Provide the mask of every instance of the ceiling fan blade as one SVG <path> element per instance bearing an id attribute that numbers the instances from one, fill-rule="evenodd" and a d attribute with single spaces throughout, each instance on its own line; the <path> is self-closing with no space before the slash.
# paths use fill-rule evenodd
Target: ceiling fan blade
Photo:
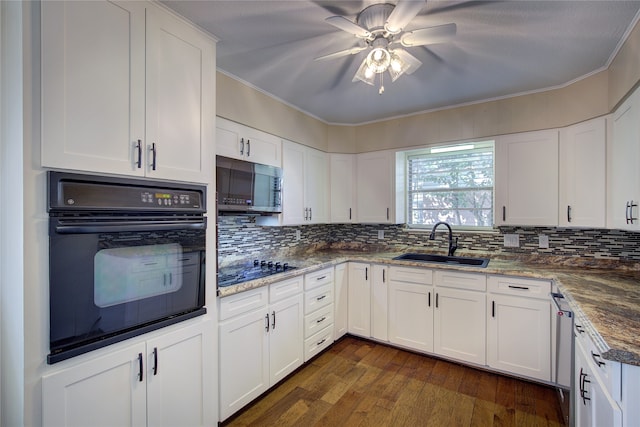
<path id="1" fill-rule="evenodd" d="M 369 47 L 362 47 L 359 46 L 348 49 L 321 56 L 314 58 L 315 61 L 337 58 L 356 54 L 368 48 Z"/>
<path id="2" fill-rule="evenodd" d="M 392 34 L 396 34 L 402 31 L 411 20 L 417 16 L 417 15 L 425 5 L 425 0 L 398 0 L 397 4 L 387 19 L 385 26 L 385 30 Z"/>
<path id="3" fill-rule="evenodd" d="M 455 35 L 457 30 L 457 25 L 454 23 L 447 24 L 421 29 L 406 33 L 401 38 L 401 44 L 405 47 L 417 46 L 441 42 L 449 39 Z"/>
<path id="4" fill-rule="evenodd" d="M 342 16 L 332 16 L 325 19 L 326 22 L 344 31 L 354 35 L 360 38 L 367 38 L 371 36 L 371 33 L 366 29 L 358 25 Z"/>

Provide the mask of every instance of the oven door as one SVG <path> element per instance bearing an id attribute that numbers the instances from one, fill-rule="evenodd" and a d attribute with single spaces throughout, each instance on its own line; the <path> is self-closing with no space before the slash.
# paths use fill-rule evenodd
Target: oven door
<path id="1" fill-rule="evenodd" d="M 204 277 L 206 218 L 197 215 L 173 217 L 146 216 L 67 216 L 50 217 L 50 353 L 48 360 L 52 363 L 205 313 L 205 281 Z"/>

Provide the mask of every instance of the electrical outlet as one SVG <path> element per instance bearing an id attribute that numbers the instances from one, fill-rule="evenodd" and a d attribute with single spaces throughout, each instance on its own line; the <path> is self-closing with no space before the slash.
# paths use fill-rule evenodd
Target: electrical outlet
<path id="1" fill-rule="evenodd" d="M 300 230 L 295 230 L 296 236 L 296 241 L 299 241 L 301 238 L 301 234 Z"/>
<path id="2" fill-rule="evenodd" d="M 504 247 L 519 247 L 519 235 L 517 234 L 504 234 Z"/>
<path id="3" fill-rule="evenodd" d="M 378 230 L 378 239 L 384 239 L 384 230 Z"/>
<path id="4" fill-rule="evenodd" d="M 548 236 L 544 234 L 540 234 L 539 236 L 538 234 L 539 240 L 539 248 L 544 249 L 548 249 L 549 247 L 549 238 Z"/>

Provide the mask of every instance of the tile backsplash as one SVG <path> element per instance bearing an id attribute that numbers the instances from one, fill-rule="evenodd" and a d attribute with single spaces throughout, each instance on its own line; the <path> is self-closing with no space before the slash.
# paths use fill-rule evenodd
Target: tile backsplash
<path id="1" fill-rule="evenodd" d="M 339 224 L 329 224 L 277 227 L 260 226 L 255 223 L 255 216 L 220 216 L 218 226 L 219 240 L 218 255 L 220 263 L 227 263 L 246 258 L 263 258 L 275 253 L 313 245 L 322 248 L 336 247 L 362 250 L 367 247 L 412 248 L 416 250 L 446 252 L 448 243 L 446 228 L 440 228 L 435 240 L 429 241 L 429 230 L 412 230 L 403 225 Z M 578 257 L 640 262 L 640 233 L 603 229 L 569 229 L 550 227 L 501 227 L 491 232 L 453 232 L 458 239 L 459 253 L 484 252 L 499 254 L 531 254 Z M 504 234 L 519 234 L 519 247 L 504 247 Z M 549 247 L 545 249 L 539 248 L 539 235 L 548 236 Z M 381 230 L 384 238 L 378 238 Z M 298 241 L 297 231 L 301 237 Z"/>

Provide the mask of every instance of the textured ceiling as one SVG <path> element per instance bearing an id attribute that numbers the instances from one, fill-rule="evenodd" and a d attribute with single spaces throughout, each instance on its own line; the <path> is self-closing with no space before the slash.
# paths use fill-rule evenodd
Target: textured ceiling
<path id="1" fill-rule="evenodd" d="M 336 124 L 357 124 L 455 105 L 475 102 L 561 86 L 606 67 L 630 28 L 637 21 L 640 1 L 427 1 L 418 16 L 405 27 L 406 31 L 453 22 L 457 24 L 457 34 L 450 42 L 406 49 L 424 64 L 412 75 L 403 75 L 396 82 L 385 81 L 385 93 L 379 96 L 377 88 L 352 80 L 366 52 L 331 60 L 313 61 L 316 57 L 359 45 L 357 38 L 324 22 L 328 16 L 342 15 L 353 21 L 360 10 L 377 1 L 236 0 L 232 1 L 179 0 L 162 2 L 220 39 L 217 48 L 218 69 L 326 122 Z"/>

